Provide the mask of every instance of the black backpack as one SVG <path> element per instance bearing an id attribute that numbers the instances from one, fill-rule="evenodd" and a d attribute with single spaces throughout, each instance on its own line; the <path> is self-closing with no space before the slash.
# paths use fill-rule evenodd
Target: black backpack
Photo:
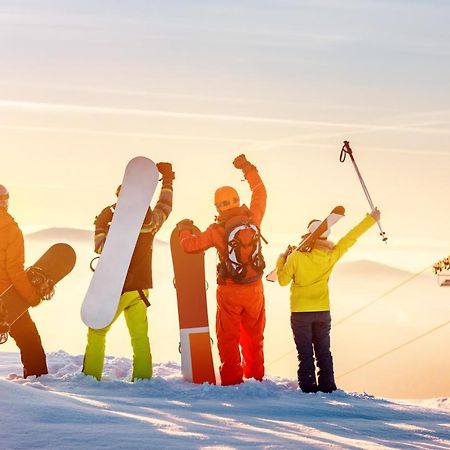
<path id="1" fill-rule="evenodd" d="M 218 267 L 218 274 L 222 279 L 230 278 L 238 284 L 244 284 L 254 282 L 262 277 L 265 264 L 262 252 L 261 240 L 268 243 L 261 234 L 259 227 L 253 222 L 250 216 L 242 215 L 232 217 L 223 223 L 225 234 L 225 253 L 219 254 L 220 260 Z"/>

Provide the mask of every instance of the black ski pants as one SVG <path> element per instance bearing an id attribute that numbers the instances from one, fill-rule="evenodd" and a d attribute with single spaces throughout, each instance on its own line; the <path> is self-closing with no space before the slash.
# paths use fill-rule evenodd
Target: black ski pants
<path id="1" fill-rule="evenodd" d="M 298 369 L 298 381 L 300 389 L 305 392 L 333 392 L 336 388 L 334 377 L 333 362 L 330 347 L 331 315 L 329 311 L 321 311 L 317 312 L 291 312 L 291 325 L 297 350 L 299 366 Z M 316 381 L 316 367 L 315 363 L 317 363 L 318 371 L 318 376 Z"/>
<path id="2" fill-rule="evenodd" d="M 41 339 L 35 324 L 32 320 L 27 310 L 11 327 L 9 334 L 15 341 L 20 350 L 22 364 L 24 368 L 23 373 L 24 378 L 35 375 L 38 376 L 49 373 L 48 372 L 45 353 L 43 349 Z"/>

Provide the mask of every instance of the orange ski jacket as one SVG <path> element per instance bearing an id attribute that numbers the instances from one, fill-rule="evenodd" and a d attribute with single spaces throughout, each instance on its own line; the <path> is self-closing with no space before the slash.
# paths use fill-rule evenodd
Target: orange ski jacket
<path id="1" fill-rule="evenodd" d="M 203 232 L 198 235 L 195 235 L 184 229 L 180 234 L 180 244 L 185 252 L 190 253 L 198 253 L 206 250 L 212 247 L 216 248 L 221 258 L 225 258 L 226 245 L 225 238 L 225 230 L 222 224 L 227 221 L 230 217 L 249 214 L 256 225 L 260 227 L 265 212 L 267 196 L 266 190 L 262 180 L 256 168 L 252 167 L 244 176 L 249 184 L 252 193 L 250 207 L 243 205 L 239 207 L 230 209 L 225 211 L 216 218 L 216 222 L 212 224 Z M 232 280 L 228 279 L 225 280 L 218 276 L 218 284 L 235 284 Z"/>
<path id="2" fill-rule="evenodd" d="M 35 303 L 38 298 L 38 293 L 30 282 L 24 269 L 24 240 L 23 235 L 18 225 L 13 218 L 4 208 L 0 208 L 0 294 L 12 284 L 22 297 L 31 304 Z"/>

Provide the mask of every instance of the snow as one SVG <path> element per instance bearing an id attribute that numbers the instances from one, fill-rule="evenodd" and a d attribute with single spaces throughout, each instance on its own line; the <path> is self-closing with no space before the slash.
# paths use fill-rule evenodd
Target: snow
<path id="1" fill-rule="evenodd" d="M 340 390 L 332 394 L 303 394 L 297 388 L 294 380 L 271 377 L 261 383 L 250 380 L 239 386 L 194 385 L 182 380 L 179 365 L 173 362 L 154 364 L 154 379 L 133 383 L 129 381 L 131 364 L 130 359 L 107 357 L 102 383 L 81 374 L 82 357 L 59 351 L 48 354 L 49 374 L 36 379 L 25 380 L 20 377 L 21 367 L 18 352 L 0 352 L 0 407 L 4 413 L 0 423 L 0 448 L 5 449 L 38 448 L 67 449 L 107 448 L 112 449 L 221 449 L 360 448 L 369 449 L 392 448 L 450 448 L 450 401 L 446 398 L 421 401 L 393 401 L 362 394 L 348 393 Z"/>

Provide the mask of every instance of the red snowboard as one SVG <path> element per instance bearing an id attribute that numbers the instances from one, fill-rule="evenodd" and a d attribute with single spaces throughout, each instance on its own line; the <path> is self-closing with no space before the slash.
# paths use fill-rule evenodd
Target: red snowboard
<path id="1" fill-rule="evenodd" d="M 199 384 L 206 382 L 216 384 L 211 348 L 207 308 L 204 265 L 204 253 L 192 254 L 185 253 L 180 246 L 179 239 L 179 233 L 176 228 L 172 233 L 170 241 L 174 271 L 174 283 L 176 290 L 178 306 L 180 333 L 181 365 L 182 375 L 187 380 Z M 199 232 L 197 227 L 194 232 Z"/>

